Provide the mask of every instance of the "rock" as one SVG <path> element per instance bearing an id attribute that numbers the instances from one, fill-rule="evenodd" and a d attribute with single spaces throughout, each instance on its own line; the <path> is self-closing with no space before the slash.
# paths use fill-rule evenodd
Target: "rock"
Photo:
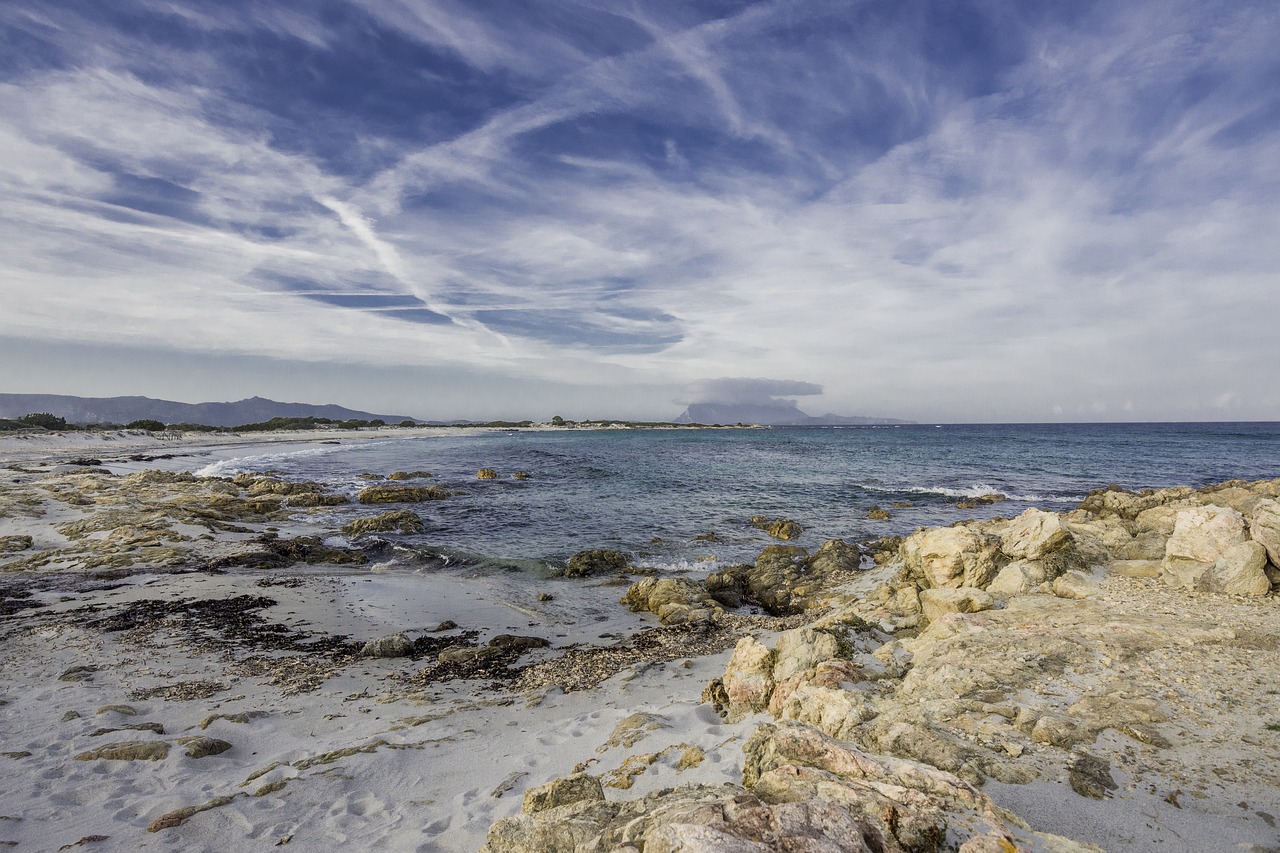
<path id="1" fill-rule="evenodd" d="M 23 551 L 32 547 L 34 542 L 32 536 L 22 535 L 7 535 L 5 536 L 0 536 L 0 553 L 15 553 Z"/>
<path id="2" fill-rule="evenodd" d="M 977 496 L 963 499 L 955 503 L 956 508 L 960 509 L 969 510 L 1006 501 L 1008 497 L 999 493 L 987 493 Z"/>
<path id="3" fill-rule="evenodd" d="M 701 583 L 685 578 L 660 578 L 648 577 L 630 586 L 621 600 L 630 610 L 637 612 L 647 611 L 656 614 L 664 625 L 684 624 L 691 622 L 706 621 L 719 606 Z"/>
<path id="4" fill-rule="evenodd" d="M 1166 545 L 1165 560 L 1187 560 L 1212 564 L 1231 546 L 1248 541 L 1244 516 L 1232 509 L 1213 506 L 1186 508 L 1177 512 L 1174 530 Z"/>
<path id="5" fill-rule="evenodd" d="M 545 648 L 551 645 L 550 641 L 540 637 L 503 634 L 499 634 L 490 639 L 487 645 L 493 648 L 522 652 L 537 648 Z"/>
<path id="6" fill-rule="evenodd" d="M 187 756 L 194 759 L 198 759 L 220 754 L 232 748 L 232 744 L 220 739 L 204 736 L 185 736 L 177 738 L 178 743 L 184 747 Z"/>
<path id="7" fill-rule="evenodd" d="M 529 471 L 521 470 L 513 472 L 512 477 L 517 480 L 526 480 L 530 479 L 532 475 Z"/>
<path id="8" fill-rule="evenodd" d="M 1235 595 L 1264 596 L 1270 591 L 1271 581 L 1266 571 L 1267 551 L 1263 545 L 1254 540 L 1229 547 L 1216 561 L 1212 570 L 1212 591 Z"/>
<path id="9" fill-rule="evenodd" d="M 603 752 L 610 748 L 624 748 L 629 749 L 652 732 L 670 727 L 665 718 L 658 715 L 642 712 L 636 712 L 621 720 L 614 728 L 605 744 L 598 748 L 596 752 Z"/>
<path id="10" fill-rule="evenodd" d="M 374 532 L 389 532 L 396 531 L 404 533 L 421 533 L 426 529 L 421 518 L 411 510 L 401 509 L 391 511 L 374 516 L 356 519 L 342 527 L 342 531 L 348 536 L 355 537 Z"/>
<path id="11" fill-rule="evenodd" d="M 434 475 L 430 472 L 418 470 L 410 472 L 402 471 L 396 471 L 387 475 L 387 479 L 393 481 L 402 481 L 414 479 L 430 478 Z"/>
<path id="12" fill-rule="evenodd" d="M 378 485 L 365 488 L 358 493 L 357 500 L 363 504 L 378 504 L 404 502 L 422 502 L 434 500 L 442 500 L 448 497 L 447 490 L 439 486 L 430 486 L 426 487 Z"/>
<path id="13" fill-rule="evenodd" d="M 1249 534 L 1251 539 L 1264 547 L 1272 565 L 1280 567 L 1280 500 L 1268 499 L 1258 503 L 1249 524 Z"/>
<path id="14" fill-rule="evenodd" d="M 579 775 L 556 781 L 527 793 L 523 814 L 494 823 L 481 853 L 582 853 L 605 850 L 629 853 L 761 853 L 772 851 L 806 853 L 932 853 L 948 848 L 971 853 L 1004 853 L 1016 849 L 1061 853 L 1099 853 L 1097 848 L 1032 831 L 1020 819 L 959 778 L 921 763 L 868 755 L 804 725 L 789 722 L 758 727 L 744 748 L 743 787 L 732 785 L 689 785 L 659 790 L 635 801 L 605 802 L 599 780 Z"/>
<path id="15" fill-rule="evenodd" d="M 496 470 L 489 468 L 482 468 L 477 471 L 476 476 L 478 479 L 485 480 L 496 480 L 499 476 Z"/>
<path id="16" fill-rule="evenodd" d="M 58 679 L 60 681 L 75 682 L 92 680 L 94 674 L 99 668 L 94 665 L 77 665 L 68 668 L 61 673 Z"/>
<path id="17" fill-rule="evenodd" d="M 1015 559 L 1039 560 L 1070 545 L 1072 541 L 1072 535 L 1063 524 L 1058 514 L 1035 509 L 1028 509 L 1012 521 L 1001 536 L 1001 548 L 1006 555 Z"/>
<path id="18" fill-rule="evenodd" d="M 775 682 L 779 682 L 817 666 L 821 662 L 837 658 L 839 654 L 839 642 L 833 634 L 808 627 L 801 627 L 783 632 L 778 636 L 773 657 L 772 677 Z"/>
<path id="19" fill-rule="evenodd" d="M 878 506 L 873 506 L 867 513 L 866 517 L 871 520 L 891 520 L 891 514 Z"/>
<path id="20" fill-rule="evenodd" d="M 1082 730 L 1078 724 L 1068 717 L 1057 714 L 1045 714 L 1037 719 L 1030 732 L 1031 740 L 1064 748 L 1069 748 L 1077 744 L 1091 739 L 1088 733 Z"/>
<path id="21" fill-rule="evenodd" d="M 1093 799 L 1101 800 L 1109 796 L 1110 791 L 1116 790 L 1118 786 L 1111 775 L 1109 763 L 1104 759 L 1084 753 L 1079 753 L 1073 757 L 1068 769 L 1068 780 L 1072 789 L 1081 796 Z"/>
<path id="22" fill-rule="evenodd" d="M 1053 580 L 1051 587 L 1053 594 L 1061 598 L 1080 600 L 1098 595 L 1101 591 L 1101 586 L 1096 579 L 1085 573 L 1073 570 L 1069 571 Z"/>
<path id="23" fill-rule="evenodd" d="M 861 553 L 857 546 L 836 538 L 824 542 L 809 560 L 809 566 L 815 573 L 836 580 L 861 570 Z"/>
<path id="24" fill-rule="evenodd" d="M 774 652 L 753 638 L 748 636 L 738 641 L 722 677 L 712 683 L 720 686 L 718 699 L 722 706 L 717 708 L 729 722 L 735 723 L 766 708 L 773 691 Z"/>
<path id="25" fill-rule="evenodd" d="M 413 651 L 413 642 L 402 632 L 369 640 L 361 649 L 361 656 L 375 658 L 388 658 L 405 657 Z"/>
<path id="26" fill-rule="evenodd" d="M 1226 593 L 1257 596 L 1269 593 L 1271 582 L 1266 572 L 1267 556 L 1265 546 L 1247 537 L 1244 517 L 1233 509 L 1213 506 L 1182 509 L 1177 515 L 1174 532 L 1168 541 L 1162 569 L 1166 583 L 1189 591 Z"/>
<path id="27" fill-rule="evenodd" d="M 827 540 L 812 556 L 804 548 L 797 546 L 773 545 L 763 549 L 753 565 L 733 567 L 710 577 L 705 584 L 725 602 L 743 600 L 758 604 L 773 615 L 785 615 L 802 611 L 815 604 L 826 589 L 846 579 L 860 568 L 861 556 L 858 548 L 839 539 Z"/>
<path id="28" fill-rule="evenodd" d="M 566 778 L 558 779 L 527 791 L 524 796 L 522 810 L 525 814 L 532 815 L 558 807 L 585 802 L 599 802 L 605 799 L 599 778 L 586 774 L 575 774 Z"/>
<path id="29" fill-rule="evenodd" d="M 844 740 L 852 739 L 858 726 L 878 715 L 875 704 L 868 696 L 860 692 L 810 683 L 801 683 L 780 702 L 775 702 L 779 719 L 792 720 L 814 726 L 820 731 L 833 737 Z"/>
<path id="30" fill-rule="evenodd" d="M 946 588 L 925 589 L 920 594 L 920 601 L 924 617 L 931 622 L 949 613 L 972 613 L 992 609 L 995 605 L 995 601 L 989 593 L 981 589 L 970 587 Z"/>
<path id="31" fill-rule="evenodd" d="M 733 609 L 743 606 L 747 592 L 745 569 L 750 567 L 737 566 L 708 575 L 704 580 L 704 585 L 709 595 L 717 602 L 727 608 Z"/>
<path id="32" fill-rule="evenodd" d="M 1161 565 L 1163 561 L 1152 559 L 1130 559 L 1128 560 L 1115 560 L 1108 564 L 1107 569 L 1109 573 L 1124 577 L 1137 578 L 1159 578 L 1162 570 Z"/>
<path id="33" fill-rule="evenodd" d="M 988 587 L 988 592 L 1007 597 L 1024 594 L 1032 591 L 1048 580 L 1049 571 L 1043 562 L 1035 560 L 1017 560 L 1003 567 Z"/>
<path id="34" fill-rule="evenodd" d="M 327 506 L 335 506 L 349 503 L 349 499 L 345 495 L 339 494 L 326 494 L 310 492 L 291 495 L 285 503 L 288 507 L 304 508 Z"/>
<path id="35" fill-rule="evenodd" d="M 770 519 L 765 516 L 755 516 L 750 519 L 751 526 L 764 531 L 772 537 L 786 541 L 798 538 L 803 532 L 803 527 L 795 520 L 780 518 Z"/>
<path id="36" fill-rule="evenodd" d="M 963 526 L 919 530 L 904 540 L 901 551 L 906 577 L 919 581 L 924 588 L 966 587 L 985 588 L 994 578 L 1004 562 L 998 539 Z"/>
<path id="37" fill-rule="evenodd" d="M 626 568 L 629 562 L 626 554 L 612 549 L 591 549 L 579 552 L 570 557 L 563 572 L 564 577 L 583 577 L 602 572 L 620 571 Z"/>
<path id="38" fill-rule="evenodd" d="M 161 760 L 167 757 L 169 748 L 168 744 L 162 741 L 125 741 L 105 745 L 101 747 L 75 755 L 74 760 L 80 761 L 103 760 Z"/>
<path id="39" fill-rule="evenodd" d="M 494 647 L 453 646 L 445 649 L 440 652 L 437 659 L 440 664 L 468 664 L 478 660 L 494 659 L 501 656 L 502 651 Z"/>

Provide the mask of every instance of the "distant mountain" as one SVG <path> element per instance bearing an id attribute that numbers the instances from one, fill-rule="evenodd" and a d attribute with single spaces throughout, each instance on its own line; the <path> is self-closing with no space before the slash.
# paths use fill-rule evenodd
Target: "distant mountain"
<path id="1" fill-rule="evenodd" d="M 775 400 L 746 403 L 693 403 L 676 419 L 676 423 L 725 424 L 755 424 L 781 426 L 869 425 L 911 424 L 915 421 L 884 418 L 833 415 L 810 416 L 800 410 L 793 400 Z"/>
<path id="2" fill-rule="evenodd" d="M 125 424 L 136 420 L 153 419 L 167 424 L 188 423 L 225 427 L 264 422 L 276 417 L 320 417 L 335 420 L 369 420 L 380 419 L 392 424 L 415 419 L 400 415 L 379 415 L 338 406 L 279 402 L 259 397 L 254 397 L 234 402 L 211 402 L 192 404 L 135 396 L 92 398 L 62 395 L 18 394 L 0 394 L 0 418 L 16 418 L 31 413 L 46 412 L 76 424 L 107 423 Z"/>

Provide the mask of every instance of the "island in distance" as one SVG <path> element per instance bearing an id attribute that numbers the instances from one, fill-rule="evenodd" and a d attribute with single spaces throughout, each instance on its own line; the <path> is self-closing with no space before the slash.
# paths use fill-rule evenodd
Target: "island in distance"
<path id="1" fill-rule="evenodd" d="M 898 424 L 914 424 L 914 421 L 886 418 L 826 414 L 819 416 L 810 416 L 799 409 L 795 401 L 787 400 L 744 402 L 709 402 L 689 404 L 686 410 L 676 418 L 675 423 L 728 424 L 755 424 L 777 426 L 893 425 Z"/>

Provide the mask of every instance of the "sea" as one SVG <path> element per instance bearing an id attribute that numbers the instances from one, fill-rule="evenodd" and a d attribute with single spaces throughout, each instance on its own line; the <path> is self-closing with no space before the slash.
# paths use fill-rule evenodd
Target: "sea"
<path id="1" fill-rule="evenodd" d="M 315 481 L 354 497 L 374 476 L 399 471 L 427 471 L 433 476 L 405 484 L 442 484 L 454 494 L 447 499 L 411 505 L 426 524 L 422 534 L 388 534 L 383 567 L 416 571 L 525 572 L 542 577 L 553 575 L 574 552 L 605 547 L 626 552 L 636 566 L 698 575 L 752 559 L 774 540 L 751 523 L 752 517 L 795 519 L 804 529 L 794 544 L 812 549 L 831 537 L 859 543 L 968 519 L 1014 516 L 1031 507 L 1060 512 L 1076 507 L 1089 491 L 1113 483 L 1132 489 L 1280 478 L 1280 423 L 1242 423 L 919 425 L 729 429 L 528 429 L 419 432 L 372 441 L 342 441 L 274 452 L 229 451 L 192 469 L 206 476 L 257 472 Z M 322 511 L 314 520 L 333 529 L 353 518 L 387 510 L 354 502 Z M 999 495 L 999 502 L 963 508 L 956 504 L 984 495 Z M 887 521 L 867 517 L 873 507 L 889 512 Z M 477 479 L 481 468 L 495 469 L 498 479 Z"/>

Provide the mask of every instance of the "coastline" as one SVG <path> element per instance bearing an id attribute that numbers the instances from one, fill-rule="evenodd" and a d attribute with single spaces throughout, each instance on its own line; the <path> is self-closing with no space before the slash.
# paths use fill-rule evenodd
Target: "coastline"
<path id="1" fill-rule="evenodd" d="M 243 487 L 219 524 L 246 530 L 202 529 L 187 516 L 168 525 L 181 542 L 134 519 L 87 534 L 80 545 L 97 563 L 72 560 L 14 572 L 28 548 L 3 554 L 4 668 L 13 674 L 0 695 L 5 779 L 0 788 L 0 839 L 43 850 L 84 842 L 105 850 L 161 847 L 218 851 L 237 841 L 337 850 L 351 843 L 423 850 L 478 850 L 495 821 L 518 818 L 522 793 L 581 769 L 605 781 L 610 802 L 628 802 L 678 785 L 743 785 L 742 750 L 759 724 L 786 721 L 822 727 L 773 691 L 763 704 L 730 723 L 702 699 L 704 689 L 743 662 L 736 648 L 779 650 L 806 631 L 861 624 L 841 654 L 871 676 L 833 684 L 799 680 L 786 689 L 828 702 L 875 701 L 890 754 L 957 758 L 952 773 L 981 775 L 984 791 L 1040 831 L 1102 844 L 1098 834 L 1125 841 L 1114 849 L 1262 849 L 1273 838 L 1280 752 L 1280 703 L 1265 685 L 1280 683 L 1274 652 L 1280 631 L 1275 592 L 1257 597 L 1175 590 L 1153 573 L 1153 560 L 1117 559 L 1121 526 L 1100 513 L 1063 517 L 1087 560 L 1079 599 L 1051 589 L 1019 591 L 999 607 L 921 617 L 902 602 L 901 564 L 890 562 L 835 583 L 800 617 L 741 620 L 717 613 L 711 627 L 657 628 L 653 617 L 614 606 L 607 621 L 583 626 L 565 602 L 498 601 L 484 581 L 451 575 L 412 576 L 323 560 L 252 569 L 236 563 L 279 542 L 322 533 L 300 510 L 255 506 Z M 33 537 L 32 551 L 71 545 L 68 523 L 96 513 L 186 499 L 203 512 L 216 494 L 201 485 L 137 473 L 157 462 L 127 457 L 314 444 L 336 436 L 324 432 L 180 444 L 130 437 L 11 445 L 0 437 L 5 506 L 0 535 Z M 442 648 L 487 649 L 502 634 L 550 640 L 513 658 L 522 668 L 593 648 L 604 679 L 583 689 L 520 685 L 492 677 L 425 679 Z M 1007 676 L 1024 693 L 1001 701 L 966 672 L 999 669 L 1012 646 L 1050 662 Z M 1211 500 L 1254 507 L 1276 495 L 1237 487 L 1203 496 L 1189 491 L 1151 508 L 1171 530 L 1176 511 Z M 1082 753 L 1107 762 L 1112 785 L 1099 800 L 1076 793 L 1069 763 Z M 363 642 L 403 632 L 422 647 L 416 657 L 361 656 Z M 601 601 L 617 599 L 627 588 L 612 576 L 581 581 Z M 134 758 L 77 758 L 121 742 L 134 744 Z M 80 454 L 103 458 L 105 471 L 77 473 L 65 464 Z M 1111 719 L 1082 699 L 1105 695 L 1127 718 Z M 1070 637 L 1085 637 L 1092 652 L 1057 661 Z M 655 631 L 667 631 L 687 653 L 665 658 Z M 191 554 L 225 556 L 228 564 L 191 571 Z M 231 745 L 225 752 L 192 757 L 218 745 L 184 738 L 213 738 Z M 1086 849 L 1053 846 L 1028 834 L 1029 849 Z M 995 537 L 991 521 L 961 527 Z M 1019 728 L 1026 708 L 1040 708 L 1026 732 Z M 622 649 L 640 650 L 610 675 Z M 698 656 L 696 639 L 725 650 Z M 339 440 L 386 437 L 370 429 Z M 891 662 L 910 658 L 910 670 L 897 674 Z M 161 552 L 175 561 L 157 573 Z M 338 559 L 338 541 L 322 537 Z"/>

